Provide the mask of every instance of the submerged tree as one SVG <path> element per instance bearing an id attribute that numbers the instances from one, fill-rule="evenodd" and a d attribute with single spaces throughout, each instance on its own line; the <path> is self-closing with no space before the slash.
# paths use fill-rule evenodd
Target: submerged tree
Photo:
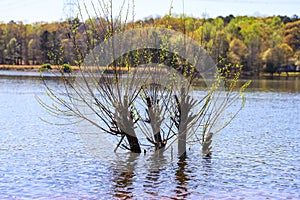
<path id="1" fill-rule="evenodd" d="M 66 117 L 74 122 L 83 120 L 93 125 L 102 131 L 120 138 L 115 150 L 122 148 L 135 153 L 139 153 L 149 145 L 153 147 L 154 151 L 164 151 L 176 141 L 178 145 L 178 155 L 182 156 L 186 154 L 187 143 L 200 142 L 202 146 L 202 151 L 205 156 L 210 156 L 212 137 L 229 124 L 243 106 L 245 101 L 242 94 L 249 82 L 240 87 L 240 92 L 235 91 L 241 68 L 236 68 L 234 77 L 231 81 L 227 81 L 230 67 L 221 70 L 217 69 L 216 65 L 207 53 L 195 42 L 184 34 L 176 32 L 170 29 L 154 27 L 131 27 L 126 25 L 129 13 L 128 7 L 124 21 L 122 13 L 125 2 L 118 15 L 115 19 L 112 12 L 113 6 L 112 2 L 99 1 L 100 13 L 97 20 L 90 20 L 90 25 L 85 27 L 86 35 L 86 52 L 82 52 L 82 47 L 75 37 L 73 41 L 77 52 L 81 55 L 87 54 L 84 59 L 78 60 L 79 70 L 73 73 L 66 73 L 61 69 L 59 76 L 63 81 L 63 88 L 60 92 L 52 89 L 45 78 L 43 79 L 48 93 L 53 103 L 47 104 L 40 100 L 41 104 L 51 113 L 57 116 Z M 234 112 L 229 120 L 221 125 L 219 123 L 225 110 L 239 99 L 243 99 L 239 108 Z M 201 81 L 205 81 L 206 89 L 203 95 L 196 96 L 193 87 Z M 99 35 L 102 40 L 91 50 L 90 40 L 91 33 Z M 94 3 L 93 8 L 98 12 Z M 103 30 L 98 34 L 97 29 Z"/>

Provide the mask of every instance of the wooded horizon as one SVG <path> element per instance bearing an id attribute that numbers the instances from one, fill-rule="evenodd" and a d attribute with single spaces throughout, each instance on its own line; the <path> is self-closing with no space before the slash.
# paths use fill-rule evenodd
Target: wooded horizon
<path id="1" fill-rule="evenodd" d="M 166 15 L 167 16 L 156 18 L 148 18 L 134 22 L 129 22 L 124 25 L 124 30 L 135 28 L 152 27 L 169 28 L 183 33 L 195 40 L 206 50 L 216 63 L 223 65 L 229 63 L 243 65 L 243 70 L 256 74 L 263 71 L 273 73 L 279 70 L 286 70 L 293 71 L 300 70 L 300 20 L 296 14 L 292 18 L 285 16 L 260 17 L 238 16 L 229 15 L 225 17 L 209 18 L 195 18 L 183 15 L 172 16 Z M 104 18 L 94 18 L 81 22 L 78 18 L 74 18 L 60 22 L 46 23 L 38 22 L 31 24 L 25 24 L 21 22 L 0 23 L 0 64 L 19 65 L 40 65 L 45 63 L 49 63 L 55 65 L 60 65 L 66 63 L 73 65 L 78 65 L 82 59 L 74 46 L 74 39 L 81 51 L 85 54 L 91 50 L 98 44 L 107 38 L 104 25 L 111 23 Z"/>

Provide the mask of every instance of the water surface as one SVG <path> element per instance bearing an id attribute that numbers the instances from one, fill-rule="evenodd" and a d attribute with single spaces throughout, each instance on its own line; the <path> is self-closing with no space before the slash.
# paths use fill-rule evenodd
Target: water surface
<path id="1" fill-rule="evenodd" d="M 186 159 L 180 160 L 167 154 L 155 159 L 151 154 L 135 156 L 127 153 L 123 153 L 112 156 L 113 153 L 105 155 L 107 162 L 103 162 L 103 158 L 98 158 L 77 132 L 81 130 L 76 126 L 60 126 L 44 123 L 40 118 L 56 123 L 64 122 L 49 115 L 36 101 L 36 96 L 45 97 L 45 92 L 39 78 L 1 76 L 0 81 L 0 199 L 87 199 L 136 198 L 219 199 L 288 199 L 300 199 L 300 102 L 299 79 L 289 80 L 256 80 L 251 88 L 246 92 L 247 102 L 245 107 L 232 124 L 214 138 L 213 155 L 211 159 L 203 159 L 199 150 L 199 145 L 192 146 Z M 52 86 L 60 88 L 59 83 L 54 80 Z"/>

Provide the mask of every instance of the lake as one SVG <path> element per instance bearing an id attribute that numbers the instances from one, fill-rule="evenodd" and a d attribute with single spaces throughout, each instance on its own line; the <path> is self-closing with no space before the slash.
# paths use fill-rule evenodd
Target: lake
<path id="1" fill-rule="evenodd" d="M 295 78 L 276 80 L 254 80 L 251 87 L 246 92 L 247 104 L 236 119 L 218 135 L 213 140 L 213 154 L 211 159 L 202 159 L 199 145 L 192 146 L 188 152 L 188 157 L 182 160 L 166 155 L 153 159 L 151 154 L 135 156 L 127 153 L 114 154 L 112 147 L 109 154 L 99 157 L 84 138 L 77 132 L 82 131 L 77 125 L 61 126 L 46 123 L 42 119 L 56 123 L 60 123 L 64 121 L 48 114 L 36 100 L 36 96 L 45 97 L 45 90 L 40 80 L 35 73 L 17 72 L 2 72 L 0 79 L 0 199 L 116 199 L 141 198 L 155 199 L 159 198 L 168 199 L 276 199 L 300 199 L 300 78 Z M 53 79 L 53 87 L 59 87 L 59 83 Z"/>

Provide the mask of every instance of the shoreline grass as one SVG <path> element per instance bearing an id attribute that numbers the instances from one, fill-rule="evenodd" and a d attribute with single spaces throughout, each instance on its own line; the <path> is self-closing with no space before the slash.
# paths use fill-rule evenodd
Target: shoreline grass
<path id="1" fill-rule="evenodd" d="M 272 76 L 270 73 L 260 73 L 260 75 L 258 76 L 263 77 L 273 77 L 271 76 L 276 77 L 300 77 L 300 71 L 296 71 L 298 72 L 291 72 L 285 73 L 287 72 L 281 72 L 280 74 L 276 73 L 275 72 Z"/>
<path id="2" fill-rule="evenodd" d="M 4 70 L 8 71 L 10 70 L 15 71 L 13 70 L 22 71 L 38 71 L 39 69 L 43 65 L 10 65 L 4 64 L 6 65 L 0 65 L 0 70 Z M 51 68 L 55 70 L 57 70 L 61 68 L 63 66 L 55 65 L 51 65 Z M 74 70 L 78 69 L 78 66 L 71 66 Z"/>

